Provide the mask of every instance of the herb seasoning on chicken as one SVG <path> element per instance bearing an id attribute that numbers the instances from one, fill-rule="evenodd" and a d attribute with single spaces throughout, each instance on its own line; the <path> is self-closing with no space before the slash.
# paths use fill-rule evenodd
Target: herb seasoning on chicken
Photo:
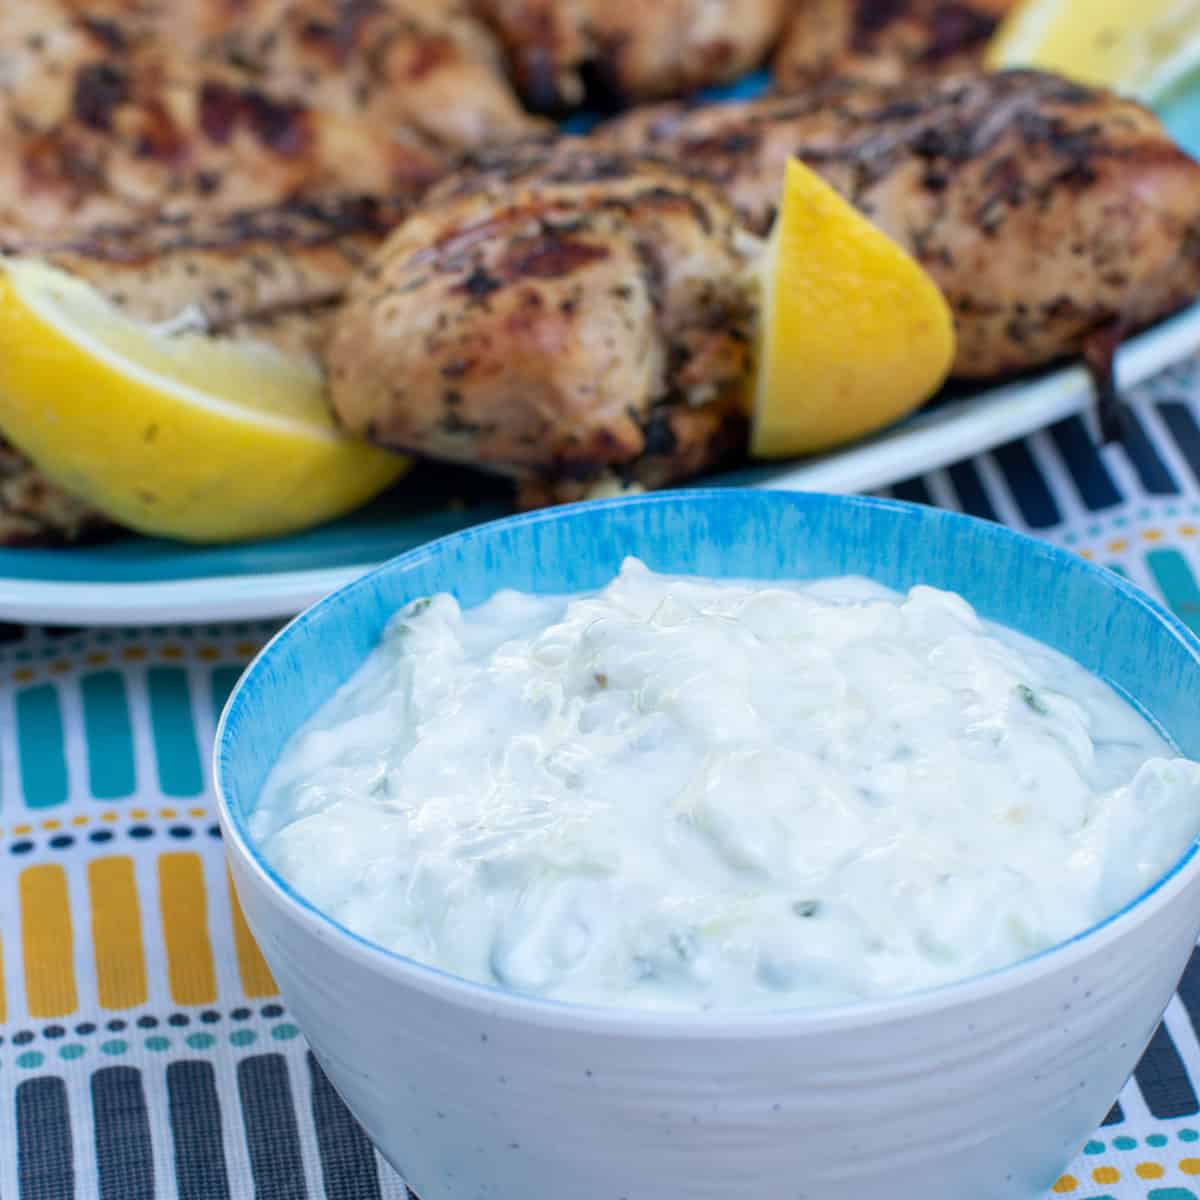
<path id="1" fill-rule="evenodd" d="M 764 233 L 772 223 L 788 157 L 802 159 L 920 262 L 947 296 L 955 314 L 959 339 L 954 375 L 979 379 L 1023 370 L 1085 352 L 1097 336 L 1115 348 L 1120 333 L 1137 329 L 1185 304 L 1200 291 L 1200 167 L 1172 142 L 1154 115 L 1135 103 L 1043 73 L 1020 71 L 886 87 L 839 80 L 807 95 L 693 109 L 667 105 L 617 121 L 605 135 L 614 145 L 674 161 L 723 188 L 752 230 Z"/>
<path id="2" fill-rule="evenodd" d="M 740 231 L 733 209 L 709 188 L 664 165 L 567 141 L 493 156 L 438 186 L 388 240 L 356 282 L 335 322 L 327 357 L 334 408 L 346 427 L 383 445 L 492 469 L 524 479 L 526 503 L 575 497 L 605 478 L 656 486 L 700 471 L 742 440 L 743 420 L 729 392 L 746 372 L 752 298 L 744 277 L 747 251 L 758 242 Z"/>

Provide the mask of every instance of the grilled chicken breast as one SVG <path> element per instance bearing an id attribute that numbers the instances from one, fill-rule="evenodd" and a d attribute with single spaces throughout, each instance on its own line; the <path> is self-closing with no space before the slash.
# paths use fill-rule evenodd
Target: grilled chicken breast
<path id="1" fill-rule="evenodd" d="M 658 0 L 643 4 L 613 3 L 609 0 L 477 0 L 477 7 L 497 31 L 508 49 L 517 84 L 534 108 L 555 109 L 578 104 L 585 96 L 585 76 L 591 74 L 610 95 L 625 102 L 685 93 L 709 84 L 731 80 L 760 63 L 780 33 L 787 9 L 787 0 Z"/>
<path id="2" fill-rule="evenodd" d="M 616 145 L 678 162 L 724 190 L 751 229 L 763 234 L 771 226 L 788 156 L 801 158 L 920 261 L 947 295 L 956 315 L 959 345 L 953 374 L 974 379 L 1021 371 L 1085 351 L 1090 340 L 1107 331 L 1138 328 L 1182 305 L 1200 292 L 1200 167 L 1175 146 L 1154 116 L 1137 104 L 1045 74 L 1022 71 L 883 87 L 839 80 L 806 95 L 690 110 L 677 106 L 632 115 L 614 124 L 605 137 Z"/>
<path id="3" fill-rule="evenodd" d="M 353 286 L 335 320 L 327 357 L 333 407 L 347 428 L 378 443 L 432 457 L 477 465 L 528 480 L 528 501 L 571 497 L 606 476 L 657 484 L 697 471 L 740 440 L 740 421 L 726 389 L 745 373 L 751 298 L 741 276 L 745 261 L 734 210 L 711 189 L 668 167 L 569 141 L 486 158 L 440 184 L 387 241 Z"/>
<path id="4" fill-rule="evenodd" d="M 0 7 L 0 230 L 40 236 L 175 214 L 217 215 L 300 196 L 353 191 L 414 196 L 445 171 L 465 148 L 531 133 L 538 124 L 522 112 L 501 71 L 500 49 L 485 28 L 447 0 L 203 0 L 180 6 L 162 0 L 25 0 Z"/>
<path id="5" fill-rule="evenodd" d="M 831 78 L 855 77 L 883 84 L 949 74 L 979 68 L 987 44 L 1000 21 L 1016 0 L 806 0 L 795 7 L 772 67 L 777 91 L 799 92 Z"/>

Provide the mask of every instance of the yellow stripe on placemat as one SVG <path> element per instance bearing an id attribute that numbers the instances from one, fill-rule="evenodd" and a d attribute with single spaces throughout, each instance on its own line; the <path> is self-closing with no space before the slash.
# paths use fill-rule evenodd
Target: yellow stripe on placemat
<path id="1" fill-rule="evenodd" d="M 196 853 L 168 853 L 160 856 L 158 863 L 160 909 L 167 955 L 169 984 L 173 1001 L 182 1005 L 214 1003 L 217 997 L 215 967 L 207 920 L 207 899 L 201 859 Z"/>
<path id="2" fill-rule="evenodd" d="M 73 951 L 73 934 L 65 870 L 59 865 L 41 865 L 22 870 L 19 883 L 25 986 L 29 1014 L 36 1018 L 61 1017 L 74 1011 L 78 1003 Z"/>
<path id="3" fill-rule="evenodd" d="M 237 961 L 244 992 L 249 998 L 258 998 L 277 994 L 278 988 L 257 944 L 246 923 L 231 877 L 227 874 L 227 878 Z"/>
<path id="4" fill-rule="evenodd" d="M 91 923 L 99 1001 L 105 1009 L 122 1009 L 146 1003 L 148 993 L 141 917 L 133 861 L 126 856 L 99 858 L 88 865 L 88 876 L 91 910 Z"/>

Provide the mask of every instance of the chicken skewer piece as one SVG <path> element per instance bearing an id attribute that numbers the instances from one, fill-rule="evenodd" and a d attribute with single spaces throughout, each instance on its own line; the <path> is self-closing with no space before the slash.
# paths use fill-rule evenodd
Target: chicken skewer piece
<path id="1" fill-rule="evenodd" d="M 734 211 L 713 190 L 667 167 L 569 141 L 491 156 L 439 185 L 389 239 L 355 283 L 335 321 L 327 357 L 334 409 L 346 428 L 382 445 L 497 471 L 525 481 L 525 502 L 575 498 L 604 478 L 653 486 L 697 472 L 743 440 L 744 426 L 730 392 L 747 372 L 751 295 L 742 271 L 756 240 L 740 233 Z"/>
<path id="2" fill-rule="evenodd" d="M 1015 0 L 807 0 L 797 5 L 773 62 L 775 90 L 786 93 L 801 92 L 830 79 L 853 77 L 880 84 L 890 84 L 978 69 L 990 38 Z"/>
<path id="3" fill-rule="evenodd" d="M 920 262 L 946 294 L 956 317 L 958 350 L 952 374 L 965 379 L 993 378 L 1084 353 L 1093 338 L 1139 328 L 1185 304 L 1200 292 L 1200 167 L 1172 142 L 1153 114 L 1134 103 L 1045 74 L 1024 71 L 964 76 L 884 88 L 858 82 L 836 81 L 807 95 L 693 109 L 666 106 L 614 122 L 604 136 L 614 145 L 679 163 L 724 190 L 751 229 L 761 234 L 770 229 L 788 157 L 803 160 Z"/>

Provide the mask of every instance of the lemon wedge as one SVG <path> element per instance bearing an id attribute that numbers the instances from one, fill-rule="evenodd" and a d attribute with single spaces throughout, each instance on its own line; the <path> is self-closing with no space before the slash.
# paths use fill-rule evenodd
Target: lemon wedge
<path id="1" fill-rule="evenodd" d="M 269 345 L 211 338 L 197 332 L 173 334 L 132 321 L 85 282 L 37 261 L 15 260 L 0 271 L 0 430 L 54 482 L 121 524 L 144 533 L 198 542 L 220 542 L 278 535 L 330 519 L 355 508 L 396 480 L 408 466 L 403 458 L 351 439 L 337 429 L 326 402 L 323 375 L 314 362 L 288 356 Z"/>
<path id="2" fill-rule="evenodd" d="M 1026 66 L 1052 71 L 1087 84 L 1106 86 L 1151 103 L 1200 66 L 1200 4 L 1195 0 L 1021 0 L 1001 24 L 988 48 L 985 61 L 991 69 Z"/>
<path id="3" fill-rule="evenodd" d="M 930 398 L 944 382 L 955 353 L 953 320 L 944 296 L 920 266 L 806 166 L 793 159 L 788 165 L 779 215 L 758 268 L 761 302 L 754 371 L 745 397 L 751 424 L 751 453 L 762 458 L 788 457 L 824 450 L 889 425 Z"/>

